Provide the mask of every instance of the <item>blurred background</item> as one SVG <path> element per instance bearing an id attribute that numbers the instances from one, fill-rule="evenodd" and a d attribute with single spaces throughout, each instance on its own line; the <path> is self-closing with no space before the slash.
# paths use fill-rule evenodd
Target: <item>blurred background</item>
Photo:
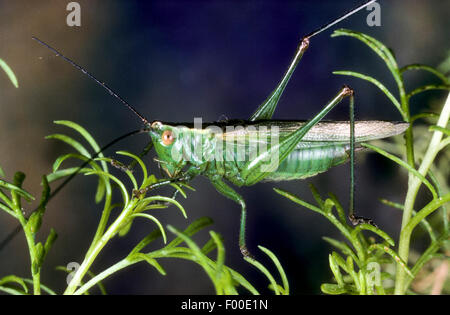
<path id="1" fill-rule="evenodd" d="M 43 139 L 48 134 L 71 132 L 54 124 L 54 120 L 71 120 L 87 128 L 101 146 L 127 132 L 141 127 L 141 121 L 87 77 L 30 38 L 36 36 L 58 49 L 104 81 L 150 120 L 193 122 L 193 117 L 202 117 L 204 121 L 216 121 L 225 118 L 247 119 L 273 89 L 286 69 L 301 37 L 364 1 L 267 1 L 117 1 L 81 0 L 81 26 L 69 27 L 66 23 L 68 1 L 18 1 L 0 1 L 0 57 L 13 69 L 19 80 L 19 89 L 13 88 L 5 75 L 0 72 L 0 164 L 9 180 L 17 169 L 28 174 L 23 187 L 36 196 L 41 196 L 40 177 L 51 172 L 52 161 L 71 150 L 62 143 Z M 275 186 L 290 191 L 308 201 L 313 201 L 307 183 L 313 183 L 324 197 L 329 192 L 334 192 L 345 206 L 348 202 L 349 167 L 347 163 L 309 180 L 262 184 L 236 189 L 246 199 L 248 210 L 247 241 L 250 251 L 274 270 L 256 245 L 268 247 L 277 255 L 286 270 L 293 294 L 320 294 L 320 284 L 332 277 L 328 265 L 329 246 L 321 236 L 340 237 L 339 233 L 322 217 L 287 200 L 273 191 Z M 332 39 L 330 30 L 314 38 L 282 97 L 274 118 L 285 119 L 309 119 L 346 83 L 356 89 L 356 114 L 358 119 L 401 120 L 400 116 L 385 96 L 371 84 L 356 79 L 332 75 L 333 70 L 353 70 L 372 75 L 395 91 L 394 83 L 384 64 L 372 51 L 355 39 L 341 37 Z M 393 49 L 400 65 L 416 63 L 438 66 L 449 52 L 450 1 L 393 0 L 381 2 L 381 26 L 368 27 L 366 20 L 369 11 L 364 10 L 336 26 L 357 30 L 375 37 Z M 79 176 L 49 203 L 39 237 L 44 238 L 52 226 L 60 235 L 48 257 L 42 275 L 43 283 L 59 291 L 66 287 L 66 275 L 54 267 L 72 262 L 81 262 L 94 234 L 102 207 L 94 203 L 96 181 L 94 177 Z M 179 199 L 187 210 L 187 221 L 174 207 L 154 213 L 162 222 L 183 229 L 192 221 L 203 216 L 210 216 L 216 224 L 209 228 L 225 236 L 226 264 L 241 273 L 264 294 L 267 284 L 266 279 L 242 259 L 238 246 L 240 207 L 218 193 L 204 177 L 191 181 L 197 192 L 189 192 L 186 200 Z M 381 197 L 402 203 L 407 184 L 405 173 L 377 154 L 362 154 L 358 159 L 356 197 L 356 208 L 360 215 L 373 218 L 379 226 L 396 238 L 402 214 L 377 202 Z M 168 274 L 163 276 L 143 262 L 119 273 L 105 281 L 107 292 L 115 294 L 213 294 L 215 289 L 199 266 L 180 260 L 161 261 Z M 113 240 L 104 250 L 91 270 L 96 274 L 124 257 L 139 240 L 156 227 L 145 220 L 137 220 L 127 237 Z M 8 274 L 25 275 L 29 274 L 29 259 L 23 235 L 19 235 L 0 254 L 0 277 Z M 105 153 L 109 156 L 119 149 L 139 153 L 149 140 L 144 134 L 123 141 Z M 412 112 L 421 111 L 432 103 L 443 103 L 445 93 L 432 92 L 413 99 Z M 407 89 L 434 80 L 424 73 L 413 73 L 406 75 Z M 0 212 L 0 240 L 15 227 L 16 221 Z M 345 103 L 328 114 L 327 119 L 347 120 L 349 107 Z M 150 153 L 146 160 L 155 174 L 159 174 Z M 208 237 L 207 229 L 194 239 L 201 244 Z M 25 212 L 35 207 L 25 204 Z M 169 194 L 170 190 L 160 190 L 161 194 Z"/>

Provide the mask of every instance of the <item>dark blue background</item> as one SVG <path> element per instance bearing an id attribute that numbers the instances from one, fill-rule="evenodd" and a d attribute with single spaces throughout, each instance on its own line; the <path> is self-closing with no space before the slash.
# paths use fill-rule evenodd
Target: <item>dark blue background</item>
<path id="1" fill-rule="evenodd" d="M 274 87 L 284 72 L 302 36 L 361 2 L 347 1 L 80 1 L 82 27 L 67 27 L 65 1 L 0 1 L 0 56 L 16 71 L 21 87 L 14 91 L 4 77 L 0 76 L 1 95 L 0 112 L 0 164 L 9 178 L 19 169 L 29 174 L 24 187 L 39 197 L 40 175 L 50 172 L 53 159 L 69 150 L 64 144 L 43 140 L 45 135 L 66 130 L 52 124 L 52 120 L 65 119 L 75 121 L 88 129 L 101 145 L 140 126 L 140 121 L 94 83 L 30 38 L 34 35 L 56 47 L 104 81 L 150 120 L 176 121 L 192 121 L 194 117 L 202 117 L 204 121 L 215 121 L 224 117 L 247 119 Z M 328 254 L 332 250 L 320 237 L 325 236 L 341 237 L 324 218 L 292 203 L 273 192 L 273 187 L 282 187 L 312 202 L 307 184 L 313 182 L 324 196 L 332 190 L 345 205 L 348 199 L 348 164 L 309 180 L 286 183 L 262 183 L 238 190 L 245 198 L 248 208 L 247 240 L 250 250 L 263 262 L 269 264 L 256 245 L 263 245 L 276 253 L 285 268 L 294 294 L 320 292 L 320 282 L 329 281 Z M 331 30 L 312 39 L 311 45 L 290 82 L 275 114 L 279 119 L 309 119 L 346 83 L 356 89 L 357 119 L 401 120 L 400 116 L 382 93 L 369 83 L 331 74 L 335 70 L 353 70 L 372 75 L 396 92 L 394 82 L 382 61 L 362 43 L 350 38 L 330 38 Z M 338 26 L 361 31 L 377 38 L 393 49 L 401 65 L 418 62 L 436 66 L 447 56 L 449 35 L 449 1 L 382 1 L 381 27 L 369 27 L 366 23 L 367 10 L 362 11 Z M 65 287 L 65 275 L 52 267 L 81 261 L 95 230 L 102 208 L 93 204 L 95 179 L 80 176 L 51 202 L 42 229 L 42 235 L 54 226 L 60 237 L 48 258 L 42 277 L 45 284 L 61 289 Z M 191 183 L 197 190 L 181 201 L 189 214 L 186 221 L 174 207 L 154 213 L 162 222 L 182 229 L 196 218 L 208 215 L 216 221 L 212 229 L 224 236 L 228 265 L 243 274 L 264 293 L 267 282 L 253 267 L 243 261 L 238 248 L 239 206 L 218 194 L 205 178 L 198 178 Z M 406 189 L 406 175 L 382 157 L 372 154 L 362 156 L 357 167 L 357 211 L 372 218 L 395 238 L 400 225 L 401 213 L 380 204 L 376 199 L 383 197 L 402 203 Z M 109 293 L 170 294 L 206 294 L 214 292 L 209 279 L 198 266 L 186 261 L 168 260 L 161 262 L 169 274 L 164 277 L 143 263 L 117 274 L 105 283 Z M 111 242 L 92 269 L 95 274 L 124 257 L 135 243 L 155 227 L 143 220 L 136 223 L 128 236 Z M 23 236 L 19 236 L 0 256 L 0 276 L 12 273 L 25 276 L 29 265 Z M 417 111 L 442 100 L 443 94 L 428 93 L 413 100 L 412 112 Z M 144 135 L 122 142 L 106 154 L 122 149 L 139 152 L 148 140 Z M 407 76 L 409 88 L 432 80 L 428 75 L 414 73 Z M 1 213 L 0 222 L 0 238 L 4 237 L 16 222 Z M 328 119 L 347 119 L 348 111 L 345 103 L 329 114 Z M 209 235 L 206 231 L 195 240 L 202 242 Z M 156 173 L 151 154 L 146 160 Z"/>

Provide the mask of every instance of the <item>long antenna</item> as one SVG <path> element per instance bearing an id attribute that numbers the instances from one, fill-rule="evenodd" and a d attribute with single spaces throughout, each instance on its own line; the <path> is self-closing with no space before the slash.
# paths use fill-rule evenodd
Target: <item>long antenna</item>
<path id="1" fill-rule="evenodd" d="M 305 38 L 310 38 L 330 28 L 338 23 L 366 7 L 373 3 L 377 1 L 378 0 L 370 0 L 364 4 L 350 10 L 343 15 L 332 21 L 322 26 L 305 36 Z"/>
<path id="2" fill-rule="evenodd" d="M 58 56 L 62 58 L 76 68 L 93 80 L 107 91 L 111 95 L 116 98 L 124 105 L 135 114 L 143 121 L 145 125 L 150 125 L 149 121 L 132 106 L 117 94 L 103 82 L 102 82 L 93 75 L 72 60 L 65 56 L 57 50 L 48 44 L 33 36 L 32 39 L 36 41 L 47 48 L 52 51 Z"/>

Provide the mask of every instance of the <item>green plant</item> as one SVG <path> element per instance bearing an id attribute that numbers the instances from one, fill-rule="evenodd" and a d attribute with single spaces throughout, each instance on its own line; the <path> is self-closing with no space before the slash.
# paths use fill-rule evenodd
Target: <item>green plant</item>
<path id="1" fill-rule="evenodd" d="M 194 261 L 202 267 L 213 283 L 217 294 L 238 294 L 237 288 L 241 286 L 253 294 L 260 294 L 242 275 L 225 265 L 225 251 L 220 235 L 213 231 L 209 232 L 211 238 L 200 248 L 190 237 L 213 223 L 210 218 L 204 218 L 193 221 L 183 232 L 170 225 L 166 228 L 176 237 L 169 242 L 165 229 L 157 218 L 146 212 L 167 207 L 167 203 L 175 205 L 186 218 L 186 213 L 181 204 L 174 199 L 158 195 L 146 196 L 131 196 L 123 182 L 109 172 L 107 162 L 112 163 L 112 159 L 103 157 L 100 152 L 99 157 L 94 158 L 82 144 L 71 137 L 61 134 L 53 134 L 46 138 L 61 140 L 72 146 L 79 153 L 70 153 L 59 157 L 54 164 L 52 173 L 43 177 L 42 184 L 44 188 L 39 208 L 27 219 L 21 210 L 21 197 L 29 201 L 34 198 L 21 187 L 25 177 L 22 172 L 17 172 L 12 183 L 0 180 L 0 197 L 2 201 L 0 208 L 19 220 L 25 233 L 30 254 L 32 281 L 13 275 L 0 278 L 0 291 L 16 294 L 29 294 L 28 282 L 33 284 L 33 294 L 40 294 L 42 290 L 50 294 L 56 293 L 40 283 L 40 271 L 46 255 L 56 239 L 56 233 L 52 229 L 44 245 L 36 240 L 36 234 L 39 230 L 50 194 L 50 189 L 48 183 L 76 173 L 98 176 L 98 184 L 95 199 L 97 203 L 104 201 L 103 211 L 96 233 L 83 261 L 74 273 L 63 294 L 84 294 L 95 285 L 99 286 L 102 293 L 106 292 L 101 281 L 119 270 L 140 262 L 146 262 L 163 275 L 167 273 L 158 261 L 162 258 L 176 258 Z M 101 251 L 113 237 L 122 236 L 128 233 L 133 221 L 140 218 L 148 219 L 157 225 L 157 229 L 150 233 L 137 244 L 126 257 L 96 275 L 90 273 L 90 268 Z M 259 248 L 271 258 L 281 275 L 282 285 L 278 284 L 273 277 L 263 265 L 251 258 L 247 258 L 248 261 L 266 275 L 275 294 L 289 294 L 289 288 L 285 274 L 278 260 L 273 253 L 264 247 Z M 160 187 L 158 181 L 153 175 L 149 175 L 146 166 L 138 156 L 121 150 L 118 154 L 132 158 L 141 168 L 143 178 L 140 186 L 132 171 L 125 171 L 135 190 L 147 188 L 151 192 L 153 187 Z M 81 126 L 69 121 L 57 121 L 57 123 L 76 130 L 97 153 L 100 149 L 91 135 Z M 60 169 L 63 162 L 73 158 L 87 162 L 86 167 Z M 165 245 L 157 250 L 143 252 L 146 246 L 162 236 Z M 117 188 L 121 192 L 123 202 L 112 204 L 112 197 Z M 112 211 L 116 211 L 121 208 L 119 215 L 109 224 Z M 180 185 L 172 184 L 185 198 L 186 194 Z M 217 249 L 217 256 L 215 260 L 206 255 Z M 82 282 L 86 275 L 92 277 L 88 282 Z M 11 193 L 9 197 L 4 191 Z M 65 268 L 58 268 L 69 271 Z"/>
<path id="2" fill-rule="evenodd" d="M 398 253 L 391 248 L 395 246 L 393 239 L 379 228 L 363 224 L 353 228 L 347 225 L 342 207 L 333 195 L 324 201 L 312 186 L 312 191 L 318 206 L 306 202 L 285 191 L 274 189 L 278 193 L 307 208 L 324 215 L 331 223 L 335 225 L 350 243 L 353 249 L 344 242 L 328 238 L 324 239 L 338 249 L 346 256 L 346 260 L 335 251 L 329 257 L 330 268 L 334 276 L 336 284 L 323 284 L 321 288 L 323 292 L 333 294 L 349 293 L 353 294 L 388 293 L 403 294 L 409 292 L 411 283 L 427 262 L 438 256 L 442 263 L 447 264 L 449 249 L 449 215 L 445 206 L 450 200 L 448 181 L 449 175 L 449 157 L 450 131 L 448 127 L 450 112 L 450 94 L 440 113 L 422 113 L 410 116 L 410 99 L 417 94 L 430 90 L 450 90 L 450 81 L 445 75 L 432 67 L 416 64 L 399 68 L 391 51 L 383 44 L 370 36 L 354 31 L 342 29 L 334 32 L 333 36 L 348 36 L 358 39 L 370 47 L 385 63 L 392 74 L 398 88 L 399 99 L 380 82 L 373 77 L 352 71 L 336 71 L 335 74 L 357 77 L 372 83 L 382 91 L 397 109 L 405 121 L 410 123 L 410 128 L 406 131 L 404 144 L 389 145 L 385 142 L 380 142 L 380 147 L 368 144 L 363 145 L 395 162 L 408 171 L 408 190 L 403 204 L 382 200 L 386 204 L 403 211 L 402 223 L 398 245 Z M 435 75 L 442 83 L 421 86 L 408 93 L 405 89 L 403 74 L 410 70 L 423 70 Z M 419 224 L 423 225 L 430 235 L 430 246 L 414 261 L 410 260 L 411 237 L 414 230 Z M 397 265 L 395 274 L 380 272 L 380 280 L 391 279 L 395 285 L 385 288 L 380 281 L 371 286 L 373 270 L 368 270 L 368 266 L 385 267 L 392 263 Z M 421 210 L 414 211 L 418 192 L 423 183 L 433 196 Z M 384 241 L 380 243 L 363 235 L 363 230 L 368 230 L 378 235 Z M 430 133 L 425 142 L 414 138 L 414 131 L 419 127 L 421 134 Z M 438 221 L 433 225 L 426 219 L 438 209 L 442 209 L 437 213 Z M 425 120 L 430 124 L 426 129 L 414 124 L 420 119 Z M 406 161 L 395 155 L 406 155 Z M 337 211 L 337 217 L 332 213 L 333 206 Z M 347 274 L 342 275 L 341 269 Z M 444 275 L 444 282 L 448 275 Z"/>
<path id="3" fill-rule="evenodd" d="M 337 71 L 336 74 L 354 76 L 371 82 L 383 92 L 398 110 L 405 121 L 412 125 L 406 132 L 404 144 L 380 142 L 377 146 L 366 144 L 364 146 L 390 159 L 408 172 L 408 190 L 403 203 L 382 199 L 383 203 L 403 211 L 403 218 L 397 250 L 394 239 L 378 227 L 366 224 L 353 227 L 347 224 L 345 210 L 333 194 L 324 200 L 313 185 L 311 190 L 317 205 L 305 202 L 287 191 L 275 189 L 277 193 L 325 217 L 345 236 L 346 242 L 326 237 L 323 239 L 341 252 L 333 251 L 329 256 L 329 264 L 335 282 L 321 285 L 322 292 L 330 294 L 386 294 L 423 293 L 427 291 L 414 289 L 413 281 L 422 279 L 433 273 L 433 268 L 448 263 L 449 243 L 449 214 L 445 206 L 450 201 L 449 182 L 449 155 L 450 132 L 448 125 L 450 113 L 450 96 L 439 113 L 422 113 L 411 116 L 409 106 L 412 97 L 425 91 L 436 89 L 450 90 L 449 78 L 431 67 L 416 64 L 399 68 L 391 51 L 380 42 L 369 36 L 349 30 L 338 30 L 332 36 L 351 36 L 367 44 L 386 64 L 398 86 L 399 99 L 376 79 L 360 73 L 349 71 Z M 9 275 L 0 279 L 0 291 L 13 294 L 41 293 L 56 294 L 53 290 L 42 284 L 40 278 L 42 265 L 47 254 L 56 240 L 56 232 L 52 229 L 43 242 L 35 240 L 52 194 L 48 184 L 77 173 L 98 176 L 98 183 L 95 198 L 96 203 L 103 202 L 102 214 L 94 237 L 82 263 L 73 276 L 64 293 L 69 294 L 86 294 L 96 285 L 102 293 L 107 293 L 102 281 L 116 272 L 139 262 L 146 262 L 164 276 L 166 272 L 160 262 L 161 258 L 175 258 L 189 260 L 199 264 L 211 280 L 217 294 L 237 294 L 240 286 L 252 294 L 258 294 L 257 289 L 239 273 L 225 265 L 225 249 L 220 235 L 209 230 L 210 239 L 200 247 L 191 237 L 213 223 L 210 218 L 202 218 L 195 221 L 182 231 L 170 225 L 165 228 L 151 210 L 165 208 L 169 204 L 173 205 L 186 217 L 186 212 L 181 203 L 172 198 L 152 194 L 161 183 L 156 177 L 150 174 L 140 157 L 125 151 L 116 152 L 121 156 L 132 159 L 140 167 L 142 178 L 140 182 L 130 170 L 125 172 L 133 190 L 145 190 L 150 195 L 143 194 L 138 196 L 129 193 L 131 189 L 108 170 L 108 163 L 121 164 L 100 154 L 94 156 L 81 142 L 62 134 L 54 134 L 46 138 L 63 141 L 73 147 L 77 153 L 70 153 L 59 157 L 53 165 L 53 172 L 42 179 L 43 192 L 38 208 L 27 218 L 22 211 L 22 200 L 29 201 L 35 198 L 21 187 L 26 176 L 18 171 L 11 182 L 0 179 L 0 209 L 18 220 L 26 237 L 31 263 L 31 278 Z M 127 256 L 95 275 L 89 270 L 102 250 L 113 238 L 128 234 L 135 219 L 148 219 L 158 227 L 134 246 Z M 285 272 L 276 256 L 266 248 L 259 247 L 274 263 L 280 275 L 281 285 L 261 263 L 251 258 L 244 258 L 261 271 L 269 281 L 269 287 L 277 294 L 289 294 L 289 286 Z M 422 70 L 434 74 L 442 83 L 422 86 L 407 93 L 404 86 L 403 73 L 410 70 Z M 430 243 L 427 249 L 411 258 L 411 235 L 419 224 L 423 226 L 429 235 Z M 92 136 L 80 125 L 67 121 L 55 122 L 78 132 L 96 153 L 101 149 Z M 423 183 L 432 197 L 422 209 L 414 211 L 418 192 Z M 86 163 L 81 167 L 60 168 L 67 159 L 77 159 Z M 165 245 L 156 250 L 145 251 L 146 246 L 161 237 Z M 11 69 L 0 59 L 0 65 L 17 88 L 17 81 Z M 192 189 L 186 184 L 171 184 L 182 196 L 187 197 L 185 189 Z M 119 191 L 123 202 L 112 203 L 113 197 Z M 423 121 L 428 125 L 417 125 L 418 120 Z M 0 167 L 0 177 L 5 177 L 5 173 Z M 170 241 L 166 230 L 174 236 Z M 364 235 L 368 232 L 374 233 L 375 237 Z M 118 212 L 114 219 L 110 219 L 113 212 Z M 426 135 L 414 138 L 414 133 Z M 397 271 L 391 270 L 394 265 Z"/>

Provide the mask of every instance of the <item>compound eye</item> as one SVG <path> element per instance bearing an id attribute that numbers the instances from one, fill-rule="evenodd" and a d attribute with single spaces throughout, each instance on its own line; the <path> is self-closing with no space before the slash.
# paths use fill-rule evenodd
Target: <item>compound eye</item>
<path id="1" fill-rule="evenodd" d="M 175 138 L 173 135 L 172 131 L 168 130 L 165 130 L 162 135 L 162 140 L 163 144 L 167 146 L 172 144 L 174 142 Z"/>

